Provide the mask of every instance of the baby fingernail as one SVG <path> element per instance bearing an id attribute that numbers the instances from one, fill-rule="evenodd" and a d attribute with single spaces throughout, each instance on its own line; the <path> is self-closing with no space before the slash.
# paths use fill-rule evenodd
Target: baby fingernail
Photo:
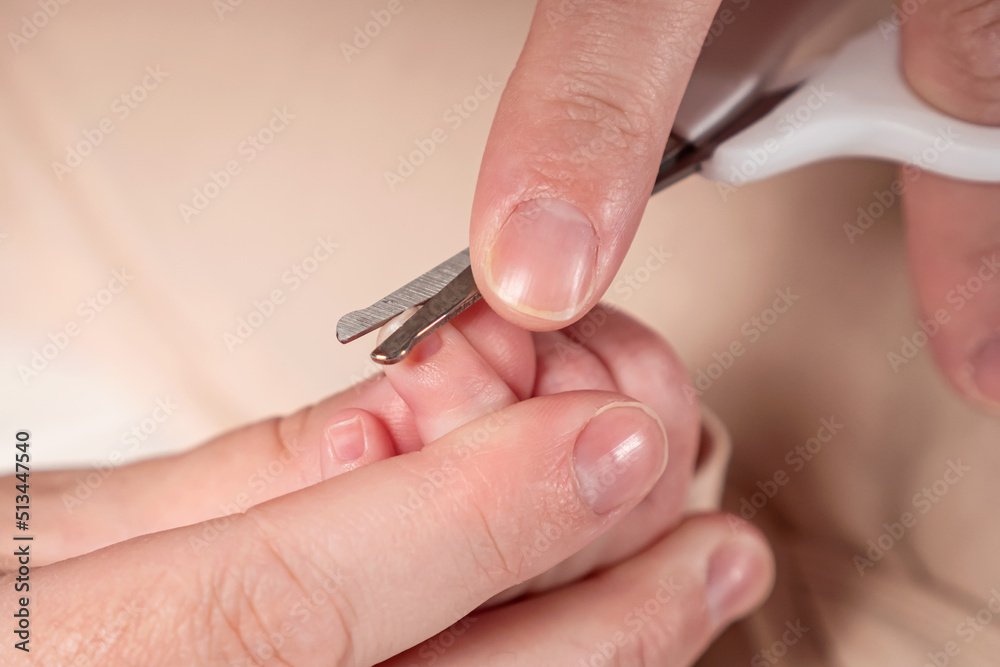
<path id="1" fill-rule="evenodd" d="M 538 199 L 520 204 L 504 224 L 490 252 L 487 278 L 497 295 L 513 308 L 533 316 L 555 321 L 571 319 L 585 304 L 592 290 L 596 269 L 598 237 L 589 219 L 573 205 L 557 199 Z"/>
<path id="2" fill-rule="evenodd" d="M 639 403 L 615 403 L 603 407 L 584 427 L 577 439 L 574 455 L 577 478 L 581 495 L 596 514 L 605 514 L 644 496 L 650 491 L 663 472 L 667 458 L 667 443 L 662 424 L 652 411 Z"/>
<path id="3" fill-rule="evenodd" d="M 327 479 L 343 471 L 345 464 L 354 463 L 364 455 L 367 443 L 365 429 L 361 418 L 356 414 L 348 414 L 336 417 L 324 428 L 324 454 L 321 459 L 321 472 L 323 479 Z"/>
<path id="4" fill-rule="evenodd" d="M 437 331 L 432 331 L 413 347 L 405 360 L 414 363 L 420 363 L 427 360 L 442 348 L 443 340 Z M 378 346 L 394 333 L 420 309 L 416 307 L 411 307 L 385 324 L 379 332 L 376 344 Z"/>

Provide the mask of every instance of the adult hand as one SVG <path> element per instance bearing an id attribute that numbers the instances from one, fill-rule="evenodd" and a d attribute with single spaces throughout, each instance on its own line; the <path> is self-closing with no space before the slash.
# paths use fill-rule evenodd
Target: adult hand
<path id="1" fill-rule="evenodd" d="M 472 216 L 471 233 L 472 262 L 478 284 L 489 304 L 507 320 L 537 331 L 559 329 L 588 311 L 603 295 L 617 271 L 639 224 L 674 114 L 693 68 L 691 37 L 704 34 L 718 5 L 718 1 L 644 0 L 640 2 L 539 0 L 527 42 L 502 98 L 483 160 Z M 981 403 L 1000 408 L 1000 279 L 994 280 L 1000 272 L 1000 186 L 961 182 L 927 173 L 914 180 L 912 169 L 903 176 L 913 275 L 924 318 L 946 322 L 931 343 L 944 372 L 962 393 Z M 903 66 L 911 86 L 930 103 L 954 117 L 981 124 L 1000 125 L 1000 1 L 923 0 L 901 4 Z M 587 147 L 601 146 L 598 160 Z"/>
<path id="2" fill-rule="evenodd" d="M 651 408 L 621 394 L 623 385 L 644 396 L 681 383 L 646 372 L 651 365 L 670 375 L 680 367 L 665 346 L 632 321 L 613 313 L 581 343 L 553 332 L 530 338 L 482 306 L 438 331 L 408 361 L 389 369 L 389 374 L 289 417 L 244 428 L 186 454 L 118 469 L 92 483 L 88 471 L 33 474 L 33 566 L 31 579 L 33 654 L 20 657 L 61 664 L 310 664 L 369 665 L 426 642 L 388 664 L 557 664 L 611 652 L 625 659 L 691 661 L 726 624 L 759 603 L 769 588 L 773 568 L 766 545 L 752 528 L 735 529 L 720 516 L 690 518 L 672 532 L 693 456 L 692 405 L 669 393 Z M 529 580 L 534 596 L 467 616 L 482 603 Z M 594 579 L 544 592 L 609 563 L 619 563 Z M 630 524 L 611 545 L 596 539 Z M 7 555 L 3 568 L 16 577 L 17 559 Z M 666 466 L 666 441 L 671 438 L 671 464 Z M 4 597 L 5 614 L 16 603 Z"/>
<path id="3" fill-rule="evenodd" d="M 938 319 L 938 333 L 930 339 L 936 358 L 951 382 L 967 396 L 994 409 L 1000 408 L 1000 185 L 962 182 L 924 172 L 916 179 L 904 172 L 905 206 L 911 267 L 924 320 Z M 1000 0 L 922 0 L 911 13 L 901 4 L 903 67 L 910 84 L 926 101 L 948 114 L 976 124 L 1000 125 Z"/>
<path id="4" fill-rule="evenodd" d="M 506 320 L 535 331 L 560 329 L 592 309 L 610 285 L 631 243 L 650 194 L 673 120 L 699 51 L 689 44 L 706 34 L 720 0 L 641 0 L 625 3 L 614 0 L 539 0 L 525 47 L 504 91 L 482 162 L 472 214 L 470 249 L 476 281 L 488 303 Z"/>

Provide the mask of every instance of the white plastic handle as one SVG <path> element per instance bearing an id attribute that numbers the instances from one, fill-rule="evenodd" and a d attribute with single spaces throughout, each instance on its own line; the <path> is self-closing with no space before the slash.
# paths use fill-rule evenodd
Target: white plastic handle
<path id="1" fill-rule="evenodd" d="M 717 147 L 712 157 L 702 165 L 702 173 L 709 179 L 737 186 L 772 176 L 804 165 L 834 157 L 872 157 L 907 164 L 958 179 L 983 182 L 1000 182 L 1000 128 L 966 123 L 935 110 L 916 96 L 902 77 L 899 61 L 898 30 L 884 35 L 876 29 L 848 43 L 818 74 L 810 78 L 802 87 L 761 120 Z"/>

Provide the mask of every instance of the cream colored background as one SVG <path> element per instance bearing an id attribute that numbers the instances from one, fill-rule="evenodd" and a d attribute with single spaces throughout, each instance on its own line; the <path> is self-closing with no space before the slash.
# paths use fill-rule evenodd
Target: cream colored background
<path id="1" fill-rule="evenodd" d="M 346 311 L 367 305 L 466 245 L 468 217 L 479 162 L 498 94 L 454 131 L 441 114 L 474 91 L 480 76 L 507 78 L 527 30 L 533 2 L 402 1 L 405 9 L 350 63 L 338 46 L 387 3 L 244 2 L 220 18 L 211 0 L 148 4 L 113 0 L 72 0 L 15 54 L 5 35 L 38 9 L 36 2 L 16 0 L 0 7 L 5 40 L 0 47 L 0 348 L 0 433 L 31 429 L 36 467 L 99 464 L 118 451 L 134 459 L 189 447 L 226 429 L 317 400 L 367 375 L 370 341 L 340 346 L 334 336 L 336 320 Z M 724 202 L 713 185 L 695 177 L 654 198 L 622 274 L 632 275 L 655 247 L 671 253 L 670 261 L 623 306 L 664 332 L 696 373 L 742 336 L 740 326 L 769 305 L 776 289 L 789 288 L 802 298 L 703 397 L 732 428 L 735 444 L 729 496 L 733 505 L 784 466 L 785 453 L 815 434 L 821 418 L 834 416 L 846 429 L 769 505 L 767 526 L 784 563 L 779 593 L 752 625 L 758 638 L 800 615 L 814 625 L 815 664 L 915 664 L 954 635 L 955 625 L 1000 582 L 995 566 L 1000 540 L 995 518 L 1000 423 L 967 407 L 946 387 L 926 352 L 894 374 L 885 357 L 917 328 L 897 206 L 853 245 L 842 231 L 895 175 L 890 167 L 856 160 L 811 167 L 743 190 Z M 879 574 L 859 579 L 849 560 L 957 456 L 974 469 L 887 557 Z M 135 276 L 134 283 L 72 341 L 38 378 L 25 385 L 16 372 L 52 333 L 79 319 L 75 308 L 122 266 Z M 185 225 L 177 208 L 237 153 L 240 142 L 263 127 L 276 106 L 296 117 L 203 213 Z M 170 76 L 61 183 L 50 165 L 111 111 L 112 102 L 141 81 L 146 66 L 158 66 Z M 287 302 L 245 343 L 230 353 L 222 337 L 273 288 L 285 288 Z M 394 193 L 382 175 L 436 127 L 447 128 L 448 140 Z M 291 294 L 280 277 L 326 234 L 341 246 L 301 289 Z M 129 453 L 121 435 L 150 415 L 158 399 L 169 397 L 180 407 L 142 446 Z M 830 27 L 828 36 L 849 34 L 871 23 L 885 5 L 857 2 Z M 1000 642 L 996 623 L 963 650 L 967 664 L 986 664 Z M 795 664 L 808 664 L 802 646 Z"/>
<path id="2" fill-rule="evenodd" d="M 4 427 L 32 429 L 38 465 L 54 466 L 100 460 L 122 446 L 121 435 L 150 415 L 158 399 L 170 398 L 180 407 L 133 456 L 145 456 L 192 444 L 222 430 L 316 400 L 373 371 L 365 358 L 368 341 L 343 347 L 334 340 L 335 321 L 345 312 L 368 304 L 466 245 L 468 215 L 479 161 L 499 94 L 495 93 L 456 130 L 443 121 L 443 113 L 475 91 L 480 75 L 506 80 L 526 33 L 533 2 L 403 2 L 403 11 L 349 63 L 340 47 L 386 3 L 240 3 L 204 0 L 143 5 L 105 0 L 75 1 L 66 5 L 15 53 L 8 34 L 0 54 L 0 143 L 2 151 L 0 274 L 2 281 Z M 801 255 L 790 235 L 775 233 L 776 226 L 806 205 L 815 219 L 820 199 L 788 181 L 819 185 L 815 170 L 741 192 L 725 205 L 713 186 L 696 178 L 656 198 L 624 271 L 630 275 L 647 258 L 650 247 L 661 247 L 673 257 L 625 306 L 662 329 L 694 365 L 721 346 L 777 285 L 773 258 Z M 222 338 L 274 288 L 283 289 L 288 299 L 246 343 L 230 351 Z M 393 193 L 382 175 L 439 126 L 449 138 Z M 185 223 L 178 208 L 233 158 L 243 169 L 205 211 Z M 84 323 L 76 308 L 121 267 L 136 277 L 133 283 L 90 323 Z M 83 329 L 38 377 L 24 383 L 17 370 L 72 320 Z M 319 235 L 341 245 L 333 257 L 294 293 L 281 276 L 311 252 Z M 60 179 L 51 166 L 106 117 L 116 126 L 78 167 Z M 237 151 L 242 141 L 266 126 L 274 108 L 286 109 L 295 119 L 251 163 Z M 161 69 L 168 76 L 123 120 L 114 101 L 142 81 L 148 66 Z M 8 2 L 2 8 L 4 31 L 23 32 L 22 21 L 41 9 L 36 2 Z M 863 198 L 863 188 L 837 184 L 837 194 Z M 818 169 L 818 173 L 842 173 L 843 165 Z"/>

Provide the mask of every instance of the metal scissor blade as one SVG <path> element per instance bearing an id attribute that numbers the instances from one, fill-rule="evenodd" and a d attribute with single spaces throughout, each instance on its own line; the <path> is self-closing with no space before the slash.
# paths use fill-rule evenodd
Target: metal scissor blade
<path id="1" fill-rule="evenodd" d="M 381 364 L 394 364 L 403 360 L 419 342 L 435 329 L 453 318 L 478 301 L 481 297 L 470 266 L 466 268 L 437 294 L 427 302 L 371 353 L 372 360 Z"/>
<path id="2" fill-rule="evenodd" d="M 470 256 L 467 248 L 369 307 L 346 314 L 338 321 L 336 335 L 341 344 L 350 342 L 382 326 L 387 322 L 409 308 L 423 304 L 445 289 L 455 278 L 470 266 Z"/>
<path id="3" fill-rule="evenodd" d="M 801 83 L 773 91 L 764 93 L 752 103 L 740 114 L 701 144 L 693 144 L 674 134 L 670 136 L 652 192 L 656 193 L 699 171 L 703 163 L 711 158 L 717 147 L 763 118 L 798 89 Z"/>
<path id="4" fill-rule="evenodd" d="M 347 343 L 380 327 L 409 308 L 426 304 L 372 353 L 372 360 L 382 364 L 392 364 L 401 361 L 423 337 L 473 304 L 481 298 L 471 271 L 469 249 L 466 249 L 366 309 L 350 312 L 339 320 L 337 327 L 337 337 L 340 342 Z M 725 127 L 701 144 L 693 144 L 673 135 L 667 145 L 653 191 L 654 193 L 698 170 L 704 161 L 710 159 L 717 146 L 762 118 L 798 87 L 794 86 L 763 95 Z"/>

